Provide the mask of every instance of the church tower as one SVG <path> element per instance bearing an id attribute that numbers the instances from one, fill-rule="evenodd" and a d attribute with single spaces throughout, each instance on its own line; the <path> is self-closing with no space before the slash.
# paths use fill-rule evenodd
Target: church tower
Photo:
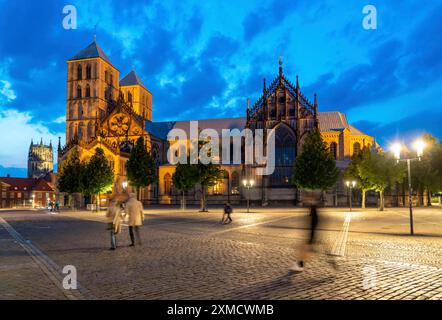
<path id="1" fill-rule="evenodd" d="M 152 95 L 135 72 L 133 69 L 132 71 L 123 78 L 120 82 L 120 89 L 124 96 L 125 101 L 131 104 L 134 111 L 138 114 L 142 116 L 145 121 L 147 120 L 152 121 Z"/>
<path id="2" fill-rule="evenodd" d="M 43 144 L 43 140 L 40 141 L 40 143 L 34 144 L 32 140 L 29 148 L 28 159 L 28 178 L 37 178 L 44 177 L 48 173 L 53 171 L 53 155 L 52 142 L 48 145 Z"/>
<path id="3" fill-rule="evenodd" d="M 97 118 L 102 118 L 106 112 L 111 101 L 118 99 L 118 87 L 119 71 L 113 65 L 109 59 L 94 39 L 92 43 L 84 49 L 77 53 L 74 57 L 67 61 L 67 93 L 66 116 L 66 144 L 75 139 L 86 142 L 95 136 L 95 126 Z"/>

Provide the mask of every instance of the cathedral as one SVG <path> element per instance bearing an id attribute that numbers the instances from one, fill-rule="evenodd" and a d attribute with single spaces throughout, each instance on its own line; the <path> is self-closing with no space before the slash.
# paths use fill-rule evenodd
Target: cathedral
<path id="1" fill-rule="evenodd" d="M 52 142 L 48 145 L 43 144 L 42 138 L 40 142 L 35 144 L 31 141 L 28 154 L 28 178 L 36 178 L 34 179 L 42 178 L 46 176 L 53 171 L 53 153 Z"/>
<path id="2" fill-rule="evenodd" d="M 78 148 L 81 160 L 88 160 L 99 146 L 103 149 L 115 174 L 113 192 L 121 192 L 126 181 L 125 164 L 129 157 L 130 151 L 138 137 L 143 136 L 157 167 L 158 183 L 142 191 L 142 199 L 145 204 L 179 204 L 181 194 L 173 188 L 172 177 L 176 166 L 167 163 L 167 152 L 172 142 L 167 140 L 167 135 L 170 130 L 177 128 L 189 133 L 191 121 L 154 122 L 152 118 L 153 96 L 134 70 L 121 79 L 118 70 L 95 41 L 67 61 L 66 144 L 62 147 L 59 142 L 58 151 L 59 162 L 63 160 L 72 148 Z M 340 112 L 318 112 L 318 96 L 314 95 L 313 102 L 303 95 L 297 75 L 295 83 L 290 82 L 284 73 L 282 60 L 280 58 L 277 76 L 267 85 L 265 78 L 262 85 L 262 93 L 257 101 L 251 106 L 247 100 L 244 117 L 219 119 L 198 120 L 198 129 L 212 128 L 221 134 L 222 129 L 275 129 L 275 171 L 269 176 L 256 175 L 257 165 L 222 163 L 224 178 L 208 190 L 208 203 L 219 204 L 229 201 L 234 204 L 242 204 L 247 198 L 258 205 L 276 204 L 293 204 L 302 203 L 302 193 L 291 186 L 291 179 L 293 163 L 300 150 L 305 134 L 314 128 L 318 128 L 337 162 L 339 168 L 344 169 L 348 164 L 352 155 L 359 152 L 363 147 L 375 146 L 374 138 L 362 132 L 347 122 L 346 116 Z M 326 195 L 326 204 L 331 206 L 346 205 L 345 185 L 341 182 Z M 202 192 L 196 187 L 186 194 L 187 203 L 198 204 Z M 254 179 L 255 185 L 248 190 L 242 186 L 243 179 Z"/>

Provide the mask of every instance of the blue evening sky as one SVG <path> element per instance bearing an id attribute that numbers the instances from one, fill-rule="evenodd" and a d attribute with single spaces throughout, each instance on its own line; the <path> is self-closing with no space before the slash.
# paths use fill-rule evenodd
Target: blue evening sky
<path id="1" fill-rule="evenodd" d="M 64 140 L 64 126 L 66 90 L 66 60 L 91 43 L 96 29 L 97 41 L 124 77 L 133 67 L 153 94 L 153 121 L 244 116 L 247 96 L 255 100 L 262 90 L 262 79 L 266 76 L 268 83 L 278 74 L 278 56 L 283 55 L 285 75 L 294 82 L 298 73 L 302 91 L 310 98 L 317 92 L 320 111 L 343 111 L 349 121 L 361 130 L 376 137 L 378 142 L 385 147 L 395 139 L 411 140 L 426 131 L 442 139 L 442 18 L 442 5 L 441 1 L 385 0 L 320 1 L 302 0 L 238 0 L 112 1 L 0 0 L 0 175 L 5 173 L 5 167 L 22 168 L 26 166 L 27 150 L 31 139 L 50 141 L 56 146 L 58 135 Z M 367 3 L 377 7 L 378 21 L 377 30 L 364 30 L 362 9 Z M 69 3 L 77 8 L 77 30 L 63 29 L 63 7 Z"/>

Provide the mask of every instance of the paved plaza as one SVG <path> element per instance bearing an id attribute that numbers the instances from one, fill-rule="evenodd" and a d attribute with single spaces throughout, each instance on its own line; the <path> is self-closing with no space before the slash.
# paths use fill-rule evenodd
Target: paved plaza
<path id="1" fill-rule="evenodd" d="M 221 208 L 211 208 L 209 213 L 201 213 L 194 209 L 183 211 L 178 209 L 152 208 L 145 210 L 145 224 L 142 229 L 143 246 L 131 247 L 126 226 L 118 236 L 118 250 L 109 251 L 110 242 L 103 212 L 63 211 L 59 214 L 51 214 L 44 210 L 0 210 L 0 299 L 266 299 L 442 299 L 442 207 L 416 208 L 414 212 L 415 236 L 409 236 L 409 221 L 407 209 L 387 209 L 383 213 L 372 209 L 356 209 L 351 213 L 346 209 L 324 209 L 320 212 L 319 243 L 302 273 L 294 274 L 287 271 L 299 253 L 299 247 L 308 237 L 307 209 L 281 208 L 252 209 L 251 214 L 238 207 L 233 214 L 233 224 L 220 225 Z M 62 284 L 65 275 L 62 271 L 69 264 L 77 269 L 78 290 L 64 290 Z"/>

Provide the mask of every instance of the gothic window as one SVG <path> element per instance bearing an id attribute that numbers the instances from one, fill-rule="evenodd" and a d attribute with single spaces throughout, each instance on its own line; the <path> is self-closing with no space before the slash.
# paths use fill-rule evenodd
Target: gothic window
<path id="1" fill-rule="evenodd" d="M 132 101 L 132 96 L 131 92 L 128 92 L 127 97 L 129 103 L 133 102 Z"/>
<path id="2" fill-rule="evenodd" d="M 170 174 L 168 172 L 164 177 L 164 194 L 167 195 L 171 195 L 172 193 L 172 178 Z"/>
<path id="3" fill-rule="evenodd" d="M 78 129 L 78 135 L 79 139 L 82 139 L 84 134 L 84 124 L 82 123 L 80 123 Z"/>
<path id="4" fill-rule="evenodd" d="M 88 64 L 86 67 L 86 79 L 91 79 L 91 65 Z"/>
<path id="5" fill-rule="evenodd" d="M 234 171 L 231 176 L 231 193 L 234 194 L 239 194 L 240 186 L 240 177 L 238 173 L 239 172 Z"/>
<path id="6" fill-rule="evenodd" d="M 77 78 L 78 80 L 82 80 L 82 66 L 79 64 L 77 67 Z"/>
<path id="7" fill-rule="evenodd" d="M 87 133 L 88 139 L 90 139 L 94 136 L 93 135 L 94 126 L 92 121 L 91 120 L 88 124 Z"/>
<path id="8" fill-rule="evenodd" d="M 82 90 L 80 85 L 78 86 L 77 87 L 77 98 L 81 98 L 82 96 Z"/>
<path id="9" fill-rule="evenodd" d="M 73 138 L 74 134 L 74 125 L 72 122 L 69 127 L 69 134 L 70 140 Z"/>
<path id="10" fill-rule="evenodd" d="M 355 155 L 359 154 L 361 150 L 361 146 L 359 142 L 357 142 L 353 144 L 353 154 Z"/>
<path id="11" fill-rule="evenodd" d="M 109 81 L 110 85 L 113 85 L 113 75 L 114 74 L 110 73 L 110 77 Z"/>
<path id="12" fill-rule="evenodd" d="M 90 87 L 88 83 L 86 86 L 85 97 L 90 97 Z"/>
<path id="13" fill-rule="evenodd" d="M 105 74 L 105 81 L 107 84 L 109 76 L 109 73 L 106 69 Z"/>
<path id="14" fill-rule="evenodd" d="M 337 144 L 336 142 L 332 142 L 330 145 L 330 152 L 335 159 L 337 159 Z"/>
<path id="15" fill-rule="evenodd" d="M 291 181 L 293 166 L 295 160 L 296 154 L 296 137 L 293 131 L 287 125 L 281 125 L 276 128 L 275 137 L 275 169 L 274 173 L 270 177 L 270 183 L 272 186 L 283 187 L 287 187 L 291 186 Z"/>

